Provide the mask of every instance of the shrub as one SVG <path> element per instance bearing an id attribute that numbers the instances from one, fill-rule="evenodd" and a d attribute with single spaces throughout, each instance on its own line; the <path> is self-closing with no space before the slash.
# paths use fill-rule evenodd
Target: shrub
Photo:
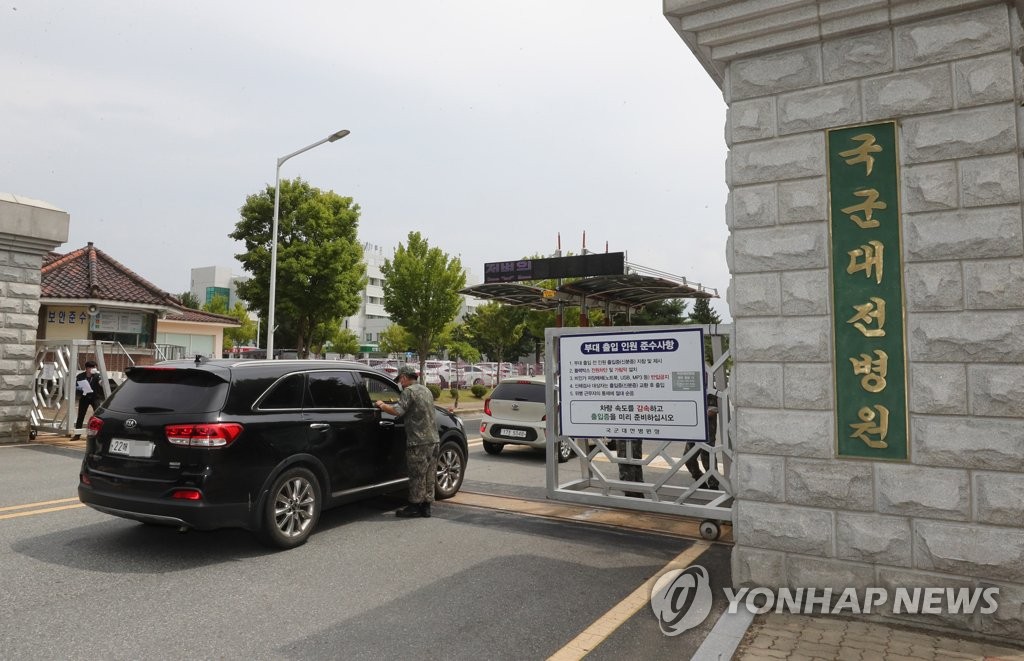
<path id="1" fill-rule="evenodd" d="M 432 395 L 434 400 L 436 400 L 440 397 L 441 389 L 438 385 L 434 384 L 427 384 L 427 387 L 430 391 Z"/>
<path id="2" fill-rule="evenodd" d="M 478 398 L 482 398 L 488 391 L 487 387 L 481 384 L 474 384 L 471 388 L 471 392 L 474 397 Z"/>

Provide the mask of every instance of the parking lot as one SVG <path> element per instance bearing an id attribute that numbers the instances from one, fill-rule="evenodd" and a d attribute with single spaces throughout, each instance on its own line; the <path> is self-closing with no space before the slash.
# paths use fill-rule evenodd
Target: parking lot
<path id="1" fill-rule="evenodd" d="M 674 560 L 706 566 L 716 587 L 729 581 L 728 546 L 697 541 L 662 521 L 543 501 L 544 456 L 528 449 L 515 449 L 498 456 L 487 456 L 471 434 L 469 466 L 462 495 L 437 505 L 432 519 L 402 520 L 392 516 L 401 499 L 379 498 L 324 513 L 317 533 L 302 547 L 281 553 L 266 549 L 245 531 L 179 532 L 110 517 L 81 506 L 74 497 L 81 448 L 41 444 L 0 447 L 0 552 L 5 570 L 0 578 L 0 658 L 165 658 L 170 655 L 203 658 L 549 658 L 580 658 L 589 649 L 588 658 L 689 658 L 715 621 L 714 613 L 700 627 L 673 638 L 662 635 L 647 603 L 644 584 Z"/>

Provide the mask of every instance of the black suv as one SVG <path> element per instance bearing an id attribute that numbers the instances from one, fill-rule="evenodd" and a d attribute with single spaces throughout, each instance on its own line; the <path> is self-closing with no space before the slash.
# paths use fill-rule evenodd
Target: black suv
<path id="1" fill-rule="evenodd" d="M 82 464 L 78 494 L 83 503 L 102 512 L 145 522 L 205 530 L 237 526 L 254 531 L 267 543 L 286 549 L 302 544 L 314 529 L 322 509 L 372 495 L 406 489 L 405 436 L 402 421 L 373 407 L 376 400 L 398 401 L 399 389 L 390 377 L 364 365 L 343 361 L 218 359 L 206 361 L 170 361 L 128 370 L 126 381 L 102 404 L 88 423 L 87 452 Z M 437 470 L 436 497 L 443 500 L 456 494 L 466 473 L 467 443 L 462 420 L 438 407 L 436 417 L 441 442 Z"/>

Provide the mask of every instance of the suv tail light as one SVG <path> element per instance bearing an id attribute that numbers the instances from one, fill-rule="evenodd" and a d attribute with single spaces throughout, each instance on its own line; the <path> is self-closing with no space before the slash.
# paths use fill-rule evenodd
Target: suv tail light
<path id="1" fill-rule="evenodd" d="M 487 398 L 485 399 L 484 408 L 484 413 L 489 416 L 492 415 L 490 408 L 490 406 L 491 398 Z"/>
<path id="2" fill-rule="evenodd" d="M 88 421 L 86 435 L 90 438 L 96 437 L 99 433 L 103 425 L 103 420 L 93 415 Z"/>
<path id="3" fill-rule="evenodd" d="M 165 426 L 165 434 L 169 442 L 176 445 L 209 448 L 227 447 L 243 432 L 243 425 L 236 423 L 205 423 L 203 424 L 182 424 Z"/>

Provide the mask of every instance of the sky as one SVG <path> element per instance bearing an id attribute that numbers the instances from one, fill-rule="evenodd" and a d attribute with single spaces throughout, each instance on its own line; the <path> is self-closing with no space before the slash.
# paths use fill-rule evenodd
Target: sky
<path id="1" fill-rule="evenodd" d="M 468 267 L 468 284 L 482 283 L 483 263 L 554 254 L 560 235 L 562 252 L 593 251 L 625 252 L 629 261 L 718 289 L 713 306 L 726 321 L 725 115 L 723 95 L 661 13 L 662 0 L 523 0 L 501 3 L 466 0 L 204 1 L 144 2 L 10 0 L 0 10 L 0 78 L 5 82 L 0 112 L 0 191 L 47 202 L 71 214 L 70 237 L 59 253 L 83 247 L 88 241 L 157 286 L 176 295 L 189 289 L 190 268 L 217 265 L 245 274 L 234 257 L 244 245 L 229 238 L 246 197 L 273 185 L 277 159 L 347 128 L 351 135 L 296 156 L 282 165 L 281 178 L 301 177 L 319 188 L 352 197 L 361 208 L 359 240 L 385 247 L 386 256 L 414 230 Z"/>

